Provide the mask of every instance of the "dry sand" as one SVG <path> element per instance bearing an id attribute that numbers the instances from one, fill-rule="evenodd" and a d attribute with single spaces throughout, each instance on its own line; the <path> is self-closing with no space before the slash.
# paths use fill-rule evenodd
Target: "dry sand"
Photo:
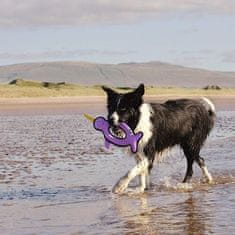
<path id="1" fill-rule="evenodd" d="M 36 114 L 62 114 L 66 113 L 71 114 L 80 114 L 88 111 L 92 113 L 105 112 L 106 108 L 106 98 L 103 96 L 81 96 L 77 97 L 62 97 L 40 98 L 0 98 L 0 115 L 13 115 L 15 114 L 19 115 Z M 209 97 L 215 104 L 217 110 L 229 110 L 231 111 L 235 110 L 235 96 L 228 96 L 224 97 L 220 96 L 213 96 Z M 180 98 L 184 97 L 166 96 L 146 96 L 144 101 L 151 102 L 162 102 L 168 99 Z"/>
<path id="2" fill-rule="evenodd" d="M 76 113 L 80 114 L 88 110 L 90 110 L 93 114 L 99 111 L 105 111 L 105 97 L 97 96 L 98 97 L 84 96 L 79 97 L 63 97 L 41 98 L 0 98 L 0 115 L 12 115 L 16 114 L 18 115 L 23 114 L 21 115 L 30 114 L 30 115 L 37 114 L 62 114 L 67 113 L 76 114 Z"/>

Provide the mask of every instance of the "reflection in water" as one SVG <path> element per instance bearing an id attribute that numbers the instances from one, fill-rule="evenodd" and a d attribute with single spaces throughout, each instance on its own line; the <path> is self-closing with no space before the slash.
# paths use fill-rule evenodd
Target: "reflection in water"
<path id="1" fill-rule="evenodd" d="M 127 234 L 133 234 L 137 233 L 142 234 L 150 234 L 155 230 L 155 234 L 157 234 L 157 231 L 154 227 L 153 221 L 154 217 L 152 212 L 154 210 L 149 207 L 148 202 L 147 196 L 145 193 L 144 195 L 140 195 L 133 198 L 133 197 L 128 198 L 122 197 L 118 198 L 115 202 L 115 206 L 119 216 L 123 222 L 123 229 L 126 235 Z"/>
<path id="2" fill-rule="evenodd" d="M 182 206 L 183 211 L 185 211 L 185 219 L 184 223 L 185 229 L 185 234 L 205 234 L 205 231 L 209 232 L 208 231 L 208 226 L 209 228 L 208 222 L 209 224 L 209 218 L 208 214 L 204 211 L 203 212 L 203 207 L 200 206 L 200 202 L 191 195 L 181 206 Z"/>
<path id="3" fill-rule="evenodd" d="M 122 220 L 123 231 L 126 234 L 185 234 L 189 235 L 194 234 L 205 234 L 210 232 L 210 220 L 211 216 L 209 212 L 208 213 L 208 208 L 204 208 L 202 195 L 198 198 L 190 193 L 186 195 L 186 199 L 178 203 L 172 204 L 167 205 L 166 201 L 162 207 L 161 202 L 161 195 L 159 200 L 156 198 L 149 203 L 149 195 L 147 194 L 137 196 L 133 197 L 127 196 L 123 196 L 115 200 L 115 207 L 121 222 Z M 152 205 L 155 203 L 152 201 L 155 201 L 156 205 Z"/>

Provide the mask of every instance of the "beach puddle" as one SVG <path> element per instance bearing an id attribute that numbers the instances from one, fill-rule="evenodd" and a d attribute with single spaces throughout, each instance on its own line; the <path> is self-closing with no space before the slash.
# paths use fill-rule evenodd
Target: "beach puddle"
<path id="1" fill-rule="evenodd" d="M 82 115 L 77 114 L 65 115 L 40 115 L 0 116 L 0 207 L 1 211 L 0 220 L 0 234 L 24 234 L 39 233 L 55 234 L 59 233 L 100 234 L 207 234 L 211 233 L 222 234 L 232 234 L 235 230 L 234 214 L 235 208 L 235 155 L 235 112 L 222 111 L 218 113 L 216 125 L 201 153 L 213 177 L 213 184 L 204 183 L 199 167 L 195 164 L 192 182 L 188 184 L 181 184 L 185 171 L 185 159 L 181 151 L 176 149 L 169 153 L 168 157 L 162 159 L 161 163 L 156 163 L 153 169 L 151 178 L 152 186 L 149 190 L 142 194 L 131 194 L 115 195 L 111 193 L 111 189 L 118 179 L 128 171 L 135 163 L 133 158 L 114 147 L 109 150 L 105 150 L 103 138 Z M 136 187 L 137 180 L 131 183 L 130 187 Z"/>

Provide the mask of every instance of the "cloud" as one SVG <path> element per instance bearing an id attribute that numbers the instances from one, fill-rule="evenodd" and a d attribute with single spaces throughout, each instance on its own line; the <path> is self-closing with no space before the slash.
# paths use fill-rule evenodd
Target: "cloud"
<path id="1" fill-rule="evenodd" d="M 214 55 L 218 52 L 217 51 L 210 49 L 203 49 L 199 50 L 184 50 L 177 52 L 184 56 L 193 55 L 209 56 Z"/>
<path id="2" fill-rule="evenodd" d="M 62 26 L 71 25 L 98 24 L 103 23 L 107 24 L 120 23 L 126 23 L 135 22 L 141 19 L 145 19 L 157 17 L 165 13 L 183 13 L 228 14 L 235 14 L 235 1 L 229 0 L 147 0 L 149 1 L 138 0 L 67 0 L 1 0 L 0 5 L 0 27 L 28 27 L 41 26 Z"/>
<path id="3" fill-rule="evenodd" d="M 224 70 L 234 70 L 232 66 L 235 64 L 235 49 L 233 48 L 229 50 L 215 49 L 213 49 L 189 50 L 170 50 L 170 51 L 173 56 L 172 62 L 176 64 L 180 64 L 185 66 L 194 67 L 199 67 L 204 68 L 202 67 L 208 68 L 208 64 L 211 64 L 214 70 L 218 70 L 218 68 L 216 68 L 216 64 L 217 64 L 221 65 L 222 63 L 228 67 L 228 68 Z"/>
<path id="4" fill-rule="evenodd" d="M 99 55 L 100 56 L 123 56 L 138 53 L 135 51 L 117 51 L 101 50 L 89 49 L 91 50 L 79 49 L 77 50 L 53 50 L 36 53 L 29 52 L 23 53 L 0 53 L 0 56 L 1 60 L 25 60 L 23 61 L 32 60 L 55 59 L 73 59 L 77 57 L 95 56 Z"/>
<path id="5" fill-rule="evenodd" d="M 176 50 L 172 51 L 173 56 L 174 55 L 173 59 L 173 63 L 191 67 L 202 67 L 210 61 L 215 57 L 217 57 L 217 53 L 215 50 L 209 49 L 201 49 L 199 50 Z"/>
<path id="6" fill-rule="evenodd" d="M 227 51 L 226 51 L 223 53 L 222 53 L 221 57 L 222 55 L 222 62 L 224 63 L 228 63 L 235 64 L 235 49 Z"/>
<path id="7" fill-rule="evenodd" d="M 200 67 L 204 65 L 205 63 L 206 58 L 202 56 L 195 56 L 191 55 L 193 56 L 176 57 L 173 59 L 173 63 L 190 67 Z"/>

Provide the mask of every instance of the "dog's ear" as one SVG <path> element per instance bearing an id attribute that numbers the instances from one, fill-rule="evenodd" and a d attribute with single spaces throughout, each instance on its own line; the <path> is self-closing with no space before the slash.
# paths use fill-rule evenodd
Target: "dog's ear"
<path id="1" fill-rule="evenodd" d="M 102 88 L 106 93 L 108 96 L 108 97 L 113 96 L 117 94 L 115 91 L 108 87 L 104 86 L 102 86 Z"/>
<path id="2" fill-rule="evenodd" d="M 145 92 L 145 89 L 144 84 L 141 84 L 137 87 L 139 88 L 136 88 L 134 92 L 138 94 L 139 96 L 143 96 Z"/>

